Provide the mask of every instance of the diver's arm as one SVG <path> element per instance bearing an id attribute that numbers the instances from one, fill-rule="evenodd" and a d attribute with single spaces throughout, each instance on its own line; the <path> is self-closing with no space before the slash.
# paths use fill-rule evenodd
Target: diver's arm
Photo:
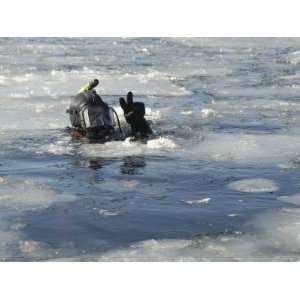
<path id="1" fill-rule="evenodd" d="M 124 112 L 124 116 L 126 120 L 126 121 L 131 127 L 131 131 L 132 135 L 137 136 L 146 137 L 152 133 L 151 127 L 144 117 L 145 115 L 145 107 L 144 103 L 140 102 L 133 102 L 133 95 L 130 91 L 127 95 L 127 101 L 123 98 L 122 97 L 119 99 L 120 105 Z"/>

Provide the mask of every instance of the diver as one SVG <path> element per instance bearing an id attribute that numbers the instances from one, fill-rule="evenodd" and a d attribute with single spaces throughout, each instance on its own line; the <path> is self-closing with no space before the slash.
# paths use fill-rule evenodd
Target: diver
<path id="1" fill-rule="evenodd" d="M 105 141 L 110 139 L 115 133 L 115 128 L 116 124 L 114 116 L 114 110 L 106 103 L 102 99 L 95 90 L 95 88 L 99 83 L 99 79 L 94 79 L 82 88 L 81 88 L 76 96 L 72 98 L 68 111 L 72 127 L 71 131 L 72 137 L 79 139 L 85 137 L 92 141 Z"/>
<path id="2" fill-rule="evenodd" d="M 100 96 L 96 92 L 95 88 L 99 83 L 99 79 L 94 79 L 82 88 L 79 91 L 77 95 L 72 98 L 68 111 L 71 124 L 72 125 L 71 132 L 73 138 L 78 139 L 85 137 L 91 142 L 105 142 L 111 140 L 118 140 L 126 138 L 123 134 L 118 116 L 114 109 L 104 102 Z M 123 97 L 119 99 L 120 105 L 123 110 L 126 121 L 131 127 L 131 134 L 129 135 L 136 139 L 149 137 L 152 132 L 149 124 L 145 119 L 145 105 L 141 102 L 133 102 L 133 95 L 131 91 L 127 95 L 127 102 Z M 119 130 L 116 130 L 116 126 L 118 123 Z"/>

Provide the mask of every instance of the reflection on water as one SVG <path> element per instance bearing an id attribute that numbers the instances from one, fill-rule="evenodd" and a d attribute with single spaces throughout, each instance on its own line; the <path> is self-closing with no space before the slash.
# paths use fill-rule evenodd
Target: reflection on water
<path id="1" fill-rule="evenodd" d="M 120 161 L 120 174 L 134 175 L 140 173 L 141 170 L 146 167 L 146 163 L 145 158 L 144 156 L 128 156 L 123 158 Z M 88 168 L 96 171 L 98 170 L 108 166 L 117 160 L 102 159 L 100 158 L 94 158 L 90 159 L 77 159 L 72 162 L 73 167 Z"/>
<path id="2" fill-rule="evenodd" d="M 75 160 L 73 163 L 74 166 L 77 167 L 89 168 L 95 170 L 101 169 L 102 168 L 106 165 L 110 163 L 109 162 L 108 160 L 98 159 L 78 159 L 80 160 Z"/>
<path id="3" fill-rule="evenodd" d="M 128 156 L 130 157 L 126 157 L 123 159 L 123 163 L 120 168 L 120 172 L 123 174 L 127 174 L 130 175 L 137 174 L 146 166 L 145 157 L 141 156 Z"/>

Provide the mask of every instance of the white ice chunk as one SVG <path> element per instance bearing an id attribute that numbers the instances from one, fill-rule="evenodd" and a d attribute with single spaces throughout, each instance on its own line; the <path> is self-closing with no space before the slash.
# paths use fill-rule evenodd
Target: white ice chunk
<path id="1" fill-rule="evenodd" d="M 205 198 L 197 200 L 187 200 L 183 202 L 186 202 L 188 204 L 208 204 L 210 202 L 211 198 L 207 197 L 208 198 Z"/>
<path id="2" fill-rule="evenodd" d="M 241 134 L 213 133 L 209 133 L 197 144 L 186 149 L 187 158 L 197 159 L 207 159 L 217 161 L 234 161 L 246 163 L 267 164 L 279 164 L 286 163 L 296 158 L 300 153 L 300 137 L 297 135 L 271 134 L 262 134 L 258 135 L 250 134 Z"/>
<path id="3" fill-rule="evenodd" d="M 35 252 L 42 252 L 46 247 L 47 246 L 43 243 L 31 240 L 23 240 L 19 242 L 19 249 L 22 253 L 27 254 L 31 254 Z"/>
<path id="4" fill-rule="evenodd" d="M 154 149 L 166 149 L 164 150 L 170 149 L 174 149 L 178 147 L 174 141 L 168 138 L 160 137 L 159 138 L 151 140 L 149 140 L 147 144 L 147 148 Z"/>
<path id="5" fill-rule="evenodd" d="M 210 108 L 205 108 L 201 110 L 201 116 L 204 118 L 212 118 L 216 116 L 216 114 L 215 110 L 214 110 Z"/>
<path id="6" fill-rule="evenodd" d="M 80 153 L 84 156 L 89 157 L 103 157 L 107 158 L 116 157 L 121 157 L 133 155 L 150 154 L 156 153 L 160 151 L 171 151 L 179 147 L 177 145 L 173 140 L 169 138 L 160 137 L 149 141 L 145 144 L 137 142 L 131 142 L 129 137 L 124 141 L 116 141 L 108 142 L 104 144 L 87 144 L 81 145 L 80 149 Z"/>
<path id="7" fill-rule="evenodd" d="M 182 111 L 181 114 L 184 115 L 189 116 L 193 114 L 193 111 L 191 110 L 187 110 L 189 111 Z"/>
<path id="8" fill-rule="evenodd" d="M 32 181 L 13 181 L 9 179 L 5 179 L 5 181 L 1 183 L 0 198 L 0 207 L 4 207 L 13 209 L 18 211 L 39 209 L 48 207 L 52 204 L 56 202 L 64 201 L 66 202 L 73 201 L 77 198 L 71 195 L 65 194 L 56 189 L 43 184 L 36 183 Z"/>
<path id="9" fill-rule="evenodd" d="M 121 185 L 123 188 L 132 189 L 136 188 L 138 184 L 138 181 L 136 180 L 121 180 Z"/>
<path id="10" fill-rule="evenodd" d="M 277 184 L 273 181 L 268 179 L 259 178 L 256 178 L 252 179 L 247 179 L 235 181 L 229 184 L 228 187 L 233 190 L 241 192 L 256 193 L 270 192 L 274 192 L 278 190 L 279 188 Z"/>
<path id="11" fill-rule="evenodd" d="M 100 209 L 99 212 L 100 217 L 106 218 L 107 217 L 115 216 L 119 215 L 119 212 L 117 211 L 112 211 L 105 209 Z"/>
<path id="12" fill-rule="evenodd" d="M 277 198 L 279 200 L 285 202 L 294 204 L 299 205 L 300 205 L 300 193 L 297 194 L 289 196 L 281 196 Z"/>

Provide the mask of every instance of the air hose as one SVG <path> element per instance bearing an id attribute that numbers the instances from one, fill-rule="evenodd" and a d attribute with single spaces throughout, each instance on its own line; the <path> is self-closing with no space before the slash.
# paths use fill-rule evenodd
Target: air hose
<path id="1" fill-rule="evenodd" d="M 114 113 L 116 117 L 118 125 L 120 132 L 124 138 L 124 134 L 121 127 L 118 115 L 114 108 L 112 107 L 110 107 Z"/>

